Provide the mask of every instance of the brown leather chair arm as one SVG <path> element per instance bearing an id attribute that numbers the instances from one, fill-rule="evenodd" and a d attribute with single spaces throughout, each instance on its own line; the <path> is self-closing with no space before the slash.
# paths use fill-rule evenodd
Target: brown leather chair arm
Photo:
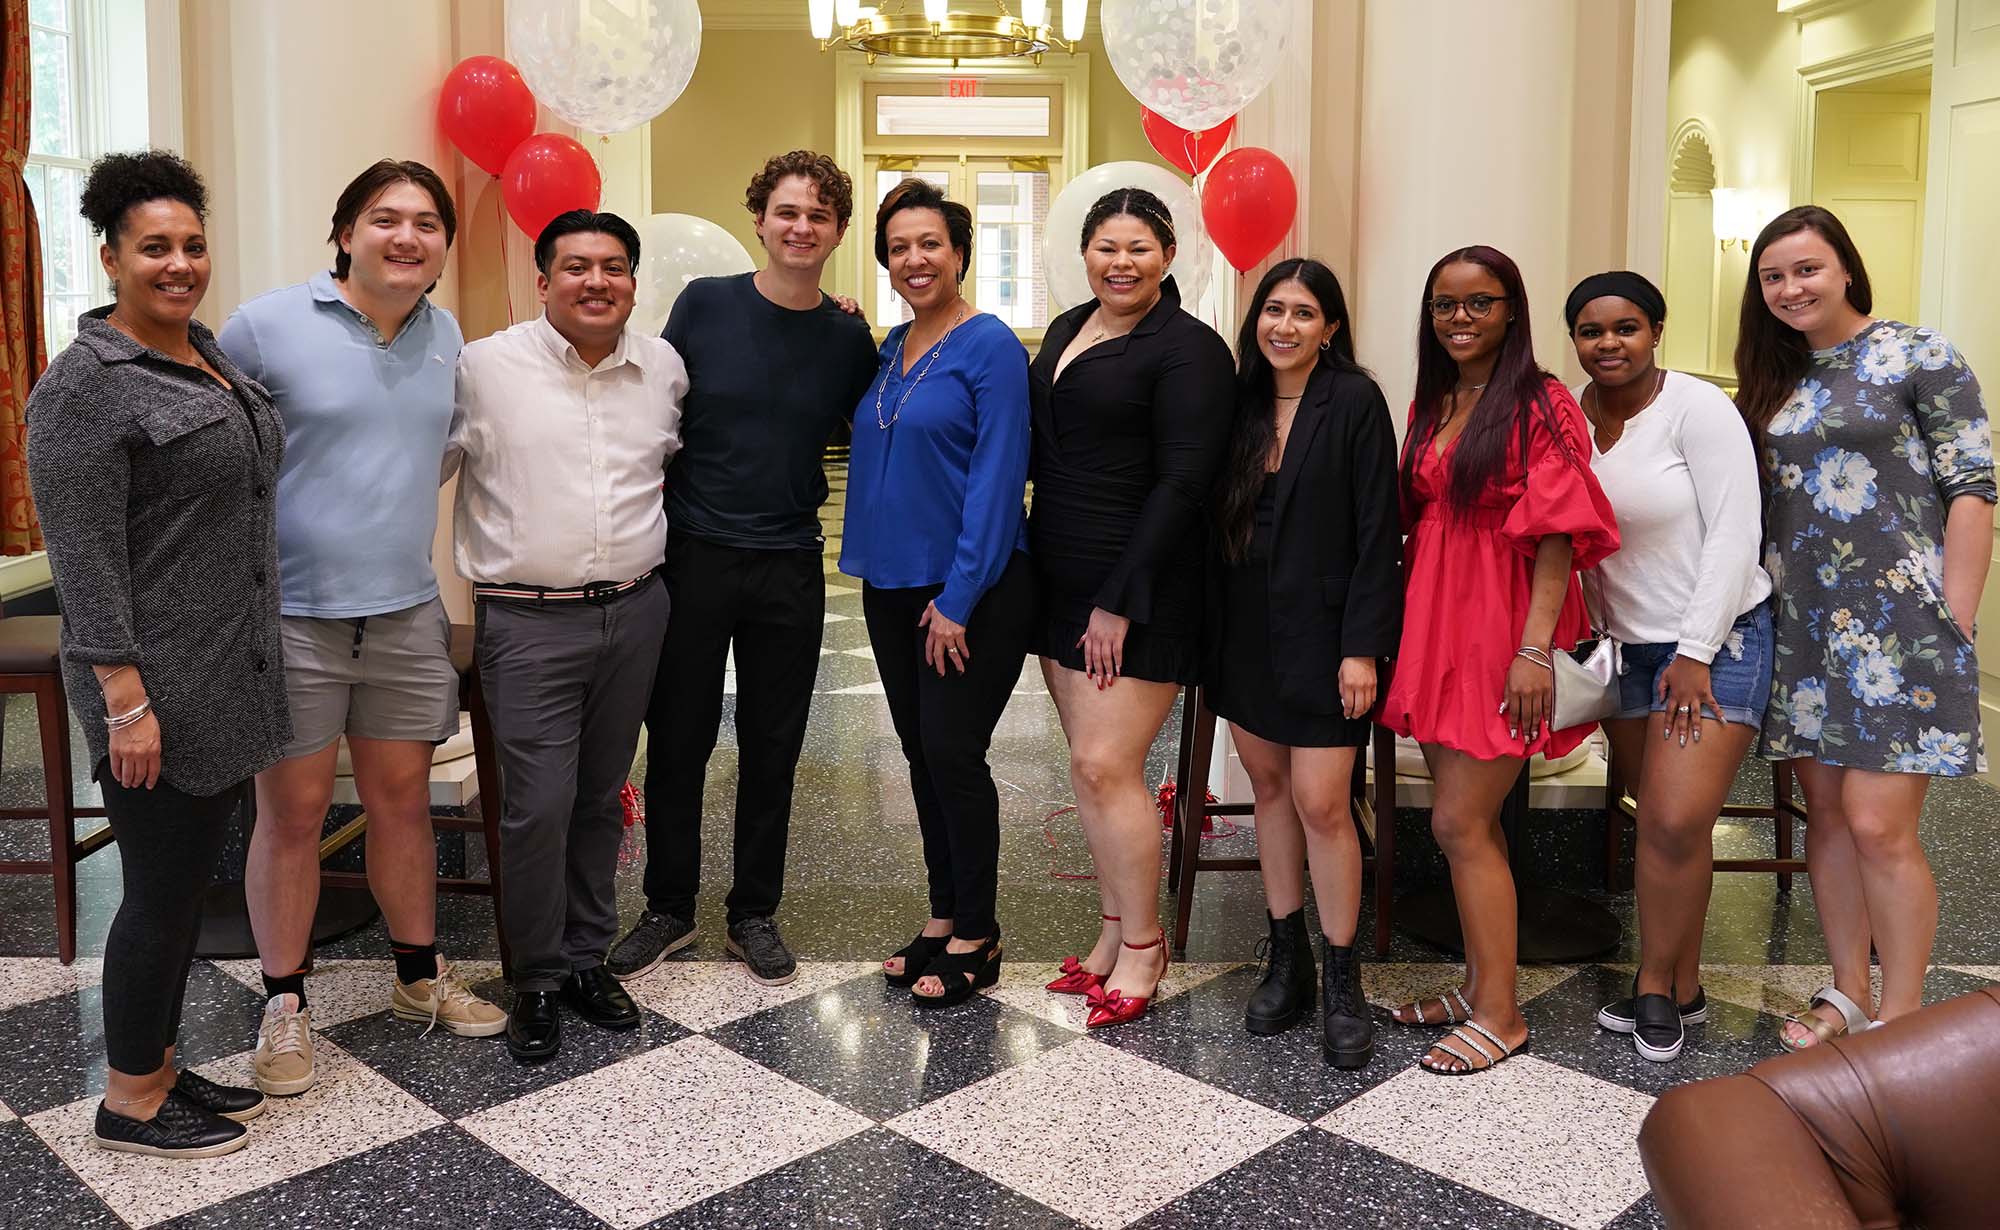
<path id="1" fill-rule="evenodd" d="M 1812 1134 L 1780 1097 L 1753 1076 L 1741 1075 L 1676 1087 L 1662 1096 L 1648 1114 L 1639 1134 L 1639 1147 L 1654 1198 L 1668 1226 L 1678 1230 L 1810 1230 L 1860 1227 L 1841 1185 Z"/>

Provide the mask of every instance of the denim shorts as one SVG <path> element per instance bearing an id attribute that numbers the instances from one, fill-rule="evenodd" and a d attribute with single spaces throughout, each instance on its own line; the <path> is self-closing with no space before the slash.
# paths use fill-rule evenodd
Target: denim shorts
<path id="1" fill-rule="evenodd" d="M 1710 692 L 1723 711 L 1718 715 L 1704 704 L 1702 715 L 1753 726 L 1762 724 L 1773 677 L 1774 643 L 1771 612 L 1768 600 L 1737 618 L 1711 664 Z M 1677 643 L 1624 644 L 1622 648 L 1621 710 L 1614 718 L 1638 718 L 1666 710 L 1666 703 L 1659 698 L 1658 679 L 1676 656 Z"/>

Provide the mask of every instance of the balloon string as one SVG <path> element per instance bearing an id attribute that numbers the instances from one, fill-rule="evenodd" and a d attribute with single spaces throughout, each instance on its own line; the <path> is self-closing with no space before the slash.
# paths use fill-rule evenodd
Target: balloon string
<path id="1" fill-rule="evenodd" d="M 509 327 L 516 323 L 511 298 L 511 270 L 508 263 L 507 242 L 508 221 L 500 193 L 495 193 L 496 215 L 498 220 L 503 290 L 506 305 L 507 321 Z M 493 178 L 498 183 L 498 175 Z"/>

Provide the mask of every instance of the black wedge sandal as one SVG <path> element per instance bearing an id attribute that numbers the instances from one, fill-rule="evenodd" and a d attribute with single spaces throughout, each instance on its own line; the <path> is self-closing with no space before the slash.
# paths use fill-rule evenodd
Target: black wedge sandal
<path id="1" fill-rule="evenodd" d="M 974 951 L 962 953 L 943 952 L 931 961 L 920 976 L 934 976 L 940 979 L 945 989 L 941 995 L 928 996 L 912 990 L 912 999 L 916 1004 L 926 1007 L 942 1007 L 964 1002 L 978 991 L 998 982 L 1003 952 L 999 945 L 1000 934 L 997 930 Z"/>
<path id="2" fill-rule="evenodd" d="M 926 972 L 928 965 L 945 951 L 951 936 L 927 936 L 920 934 L 907 945 L 884 960 L 883 974 L 889 987 L 910 988 Z M 901 958 L 904 962 L 901 974 L 892 974 L 886 968 L 887 961 Z"/>

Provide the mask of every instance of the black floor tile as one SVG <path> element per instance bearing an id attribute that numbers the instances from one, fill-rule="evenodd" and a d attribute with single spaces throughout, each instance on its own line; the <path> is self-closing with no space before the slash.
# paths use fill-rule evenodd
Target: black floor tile
<path id="1" fill-rule="evenodd" d="M 64 1230 L 94 1230 L 99 1227 L 122 1228 L 126 1224 L 38 1139 L 24 1123 L 13 1121 L 0 1123 L 0 1186 L 4 1186 L 5 1198 L 0 1200 L 0 1227 L 60 1227 Z"/>
<path id="2" fill-rule="evenodd" d="M 1683 1054 L 1675 1061 L 1663 1064 L 1646 1060 L 1636 1053 L 1630 1036 L 1603 1030 L 1596 1024 L 1595 1013 L 1605 1003 L 1630 994 L 1630 973 L 1593 965 L 1529 1004 L 1524 1011 L 1531 1027 L 1532 1055 L 1655 1096 L 1680 1083 L 1739 1073 L 1758 1062 L 1782 1053 L 1781 1017 L 1762 1013 L 1710 996 L 1708 1021 L 1686 1027 Z"/>
<path id="3" fill-rule="evenodd" d="M 981 996 L 951 1007 L 921 1008 L 912 1003 L 909 991 L 888 987 L 880 977 L 870 975 L 720 1027 L 708 1035 L 745 1056 L 878 1121 L 888 1119 L 1075 1039 L 1074 1033 Z"/>

